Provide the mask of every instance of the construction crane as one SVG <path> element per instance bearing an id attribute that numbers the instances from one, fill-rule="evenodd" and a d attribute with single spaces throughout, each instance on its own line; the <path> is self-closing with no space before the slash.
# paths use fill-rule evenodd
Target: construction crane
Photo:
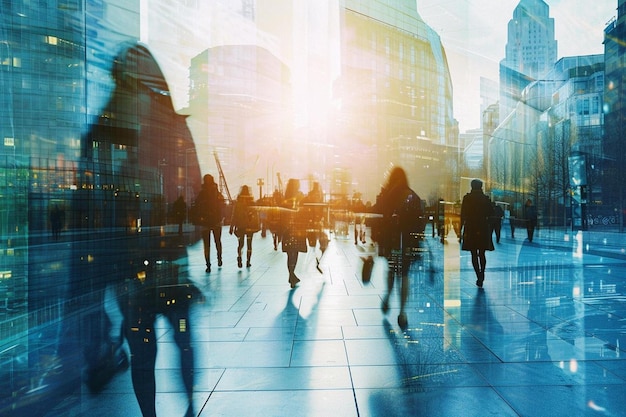
<path id="1" fill-rule="evenodd" d="M 225 176 L 223 172 L 217 151 L 214 151 L 214 156 L 219 176 L 219 190 L 222 195 L 224 195 L 229 205 L 233 204 L 233 200 L 229 191 Z"/>

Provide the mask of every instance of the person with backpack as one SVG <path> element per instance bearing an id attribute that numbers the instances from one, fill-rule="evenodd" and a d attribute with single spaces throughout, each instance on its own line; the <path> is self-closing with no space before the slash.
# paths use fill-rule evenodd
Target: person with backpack
<path id="1" fill-rule="evenodd" d="M 204 245 L 204 253 L 206 264 L 206 272 L 211 273 L 210 250 L 210 236 L 212 232 L 216 249 L 218 262 L 218 266 L 222 267 L 222 246 L 221 237 L 222 231 L 224 198 L 219 191 L 212 175 L 206 174 L 203 178 L 202 188 L 195 202 L 193 218 L 195 224 L 202 227 L 202 237 Z"/>
<path id="2" fill-rule="evenodd" d="M 234 205 L 232 217 L 229 232 L 232 236 L 233 232 L 238 239 L 237 256 L 237 263 L 239 268 L 242 268 L 242 252 L 244 244 L 244 238 L 246 245 L 246 267 L 251 268 L 252 242 L 254 233 L 260 230 L 259 213 L 252 208 L 254 204 L 254 198 L 250 191 L 250 189 L 247 185 L 243 185 Z"/>
<path id="3" fill-rule="evenodd" d="M 415 259 L 414 255 L 420 244 L 424 229 L 422 202 L 420 198 L 409 186 L 407 176 L 404 170 L 399 167 L 394 167 L 390 173 L 386 182 L 377 198 L 377 201 L 372 211 L 383 215 L 379 225 L 379 230 L 376 234 L 378 239 L 379 255 L 384 256 L 389 264 L 387 283 L 387 292 L 382 303 L 382 309 L 385 314 L 389 309 L 389 300 L 398 272 L 401 277 L 400 310 L 398 317 L 398 325 L 404 330 L 408 325 L 408 319 L 405 311 L 405 307 L 409 291 L 409 268 Z"/>

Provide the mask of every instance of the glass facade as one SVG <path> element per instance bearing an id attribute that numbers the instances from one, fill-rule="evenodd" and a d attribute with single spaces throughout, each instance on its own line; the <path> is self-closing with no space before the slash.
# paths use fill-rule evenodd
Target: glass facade
<path id="1" fill-rule="evenodd" d="M 275 25 L 274 2 L 195 2 L 78 0 L 38 1 L 19 0 L 1 2 L 0 51 L 0 131 L 0 230 L 2 237 L 0 272 L 2 395 L 0 414 L 39 415 L 54 401 L 62 402 L 83 385 L 96 393 L 108 380 L 111 369 L 129 362 L 121 347 L 124 336 L 132 347 L 137 334 L 150 330 L 144 307 L 133 302 L 137 287 L 151 280 L 185 280 L 181 244 L 167 234 L 173 201 L 180 195 L 190 204 L 198 193 L 202 174 L 213 173 L 223 190 L 265 180 L 267 194 L 280 187 L 280 173 L 319 181 L 340 200 L 356 191 L 372 200 L 391 162 L 407 164 L 412 175 L 428 173 L 435 185 L 443 174 L 440 161 L 448 148 L 455 149 L 452 88 L 444 51 L 437 35 L 422 21 L 411 2 L 328 2 L 316 6 L 284 1 L 288 25 Z M 117 298 L 130 334 L 120 334 L 104 305 Z M 419 155 L 431 163 L 412 164 L 409 155 Z M 194 231 L 185 237 L 187 245 L 199 238 Z"/>
<path id="2" fill-rule="evenodd" d="M 405 0 L 179 0 L 0 0 L 0 357 L 0 415 L 65 415 L 77 415 L 86 394 L 98 393 L 117 371 L 139 356 L 153 359 L 134 368 L 132 380 L 154 382 L 148 371 L 156 361 L 155 318 L 160 313 L 171 323 L 182 367 L 194 367 L 187 323 L 191 303 L 202 298 L 189 276 L 187 248 L 200 242 L 200 232 L 184 218 L 185 234 L 175 234 L 174 201 L 182 196 L 189 208 L 199 194 L 204 174 L 212 174 L 230 204 L 241 185 L 259 186 L 259 200 L 281 191 L 285 178 L 301 178 L 306 192 L 313 183 L 322 184 L 326 202 L 342 204 L 356 196 L 373 203 L 388 170 L 395 165 L 404 167 L 416 192 L 430 205 L 459 199 L 462 177 L 468 173 L 459 143 L 459 124 L 453 112 L 453 84 L 447 54 L 439 35 L 418 13 L 420 2 Z M 573 152 L 584 153 L 588 164 L 589 196 L 601 213 L 622 210 L 624 185 L 604 178 L 621 178 L 622 164 L 608 158 L 607 144 L 621 149 L 622 101 L 623 67 L 623 43 L 606 41 L 606 54 L 546 61 L 557 56 L 553 22 L 543 1 L 521 1 L 509 26 L 510 43 L 500 70 L 500 103 L 484 103 L 489 112 L 489 134 L 483 137 L 482 171 L 491 196 L 521 210 L 522 199 L 533 196 L 548 225 L 571 225 L 573 190 L 566 161 Z M 134 392 L 145 416 L 150 414 L 149 388 Z M 624 38 L 621 19 L 605 32 Z M 516 19 L 526 23 L 522 33 L 512 30 Z M 542 19 L 530 26 L 535 6 Z M 537 48 L 514 49 L 527 41 Z"/>

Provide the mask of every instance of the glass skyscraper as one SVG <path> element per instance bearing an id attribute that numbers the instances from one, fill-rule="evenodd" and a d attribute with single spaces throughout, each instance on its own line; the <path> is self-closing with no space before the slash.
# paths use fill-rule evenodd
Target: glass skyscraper
<path id="1" fill-rule="evenodd" d="M 173 200 L 182 195 L 190 206 L 205 173 L 230 182 L 231 188 L 266 177 L 267 193 L 273 192 L 275 173 L 319 180 L 328 191 L 337 168 L 351 173 L 352 183 L 372 201 L 389 164 L 407 160 L 406 149 L 423 156 L 440 155 L 456 147 L 456 127 L 452 112 L 452 88 L 444 50 L 437 34 L 420 19 L 414 2 L 362 1 L 330 1 L 308 10 L 304 2 L 285 2 L 289 27 L 274 24 L 274 2 L 243 2 L 67 0 L 39 1 L 14 0 L 0 2 L 0 351 L 0 415 L 39 415 L 60 405 L 68 413 L 81 402 L 80 390 L 98 391 L 116 370 L 127 366 L 129 359 L 121 347 L 125 337 L 134 352 L 152 346 L 146 311 L 163 309 L 170 318 L 177 313 L 177 335 L 184 334 L 184 310 L 173 309 L 171 299 L 181 304 L 197 295 L 185 276 L 185 256 L 181 249 L 200 238 L 194 230 L 179 240 L 167 234 Z M 158 292 L 154 306 L 138 305 L 133 295 L 146 290 L 149 281 L 175 282 L 184 292 Z M 304 114 L 297 101 L 302 91 L 317 97 Z M 115 299 L 124 319 L 116 322 L 105 309 Z M 179 341 L 184 364 L 191 354 L 182 335 Z M 225 169 L 217 172 L 212 156 L 216 151 Z M 408 172 L 426 172 L 437 167 L 418 166 Z M 133 342 L 142 331 L 144 345 Z M 427 192 L 431 184 L 414 184 Z M 322 111 L 322 103 L 333 103 Z"/>

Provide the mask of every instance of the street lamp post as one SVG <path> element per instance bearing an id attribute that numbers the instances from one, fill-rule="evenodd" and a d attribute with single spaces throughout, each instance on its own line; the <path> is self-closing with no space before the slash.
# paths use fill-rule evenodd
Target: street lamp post
<path id="1" fill-rule="evenodd" d="M 184 193 L 185 197 L 185 201 L 188 206 L 190 205 L 189 196 L 188 172 L 188 166 L 189 168 L 188 160 L 188 156 L 190 152 L 195 152 L 195 148 L 188 148 L 186 149 L 185 150 L 185 189 Z M 188 224 L 189 219 L 188 218 L 188 209 L 185 214 L 186 221 Z"/>
<path id="2" fill-rule="evenodd" d="M 262 199 L 263 195 L 262 191 L 264 183 L 264 182 L 263 178 L 258 178 L 257 180 L 257 184 L 259 187 L 259 199 Z"/>

